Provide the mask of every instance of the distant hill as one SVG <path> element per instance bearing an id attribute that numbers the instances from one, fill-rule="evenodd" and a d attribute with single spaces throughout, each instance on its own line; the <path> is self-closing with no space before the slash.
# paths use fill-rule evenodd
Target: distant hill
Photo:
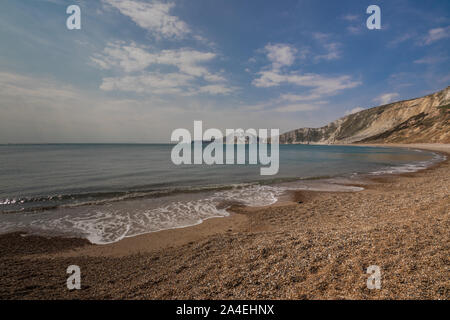
<path id="1" fill-rule="evenodd" d="M 392 103 L 364 110 L 341 118 L 321 128 L 301 128 L 280 135 L 280 144 L 338 144 L 361 143 L 450 143 L 450 86 L 444 90 L 419 98 Z"/>

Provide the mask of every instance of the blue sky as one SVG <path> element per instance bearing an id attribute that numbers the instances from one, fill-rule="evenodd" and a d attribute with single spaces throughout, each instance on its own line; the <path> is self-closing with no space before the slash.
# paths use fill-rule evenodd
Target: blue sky
<path id="1" fill-rule="evenodd" d="M 168 142 L 172 131 L 177 128 L 192 128 L 193 120 L 204 120 L 204 127 L 229 128 L 279 128 L 282 132 L 300 127 L 318 127 L 354 111 L 390 102 L 421 96 L 444 88 L 450 84 L 450 1 L 332 1 L 300 0 L 296 1 L 216 0 L 147 1 L 141 0 L 3 0 L 0 5 L 0 143 L 31 142 Z M 72 4 L 81 6 L 82 30 L 67 30 L 65 9 Z M 366 26 L 366 7 L 376 3 L 381 9 L 382 30 L 368 30 Z"/>

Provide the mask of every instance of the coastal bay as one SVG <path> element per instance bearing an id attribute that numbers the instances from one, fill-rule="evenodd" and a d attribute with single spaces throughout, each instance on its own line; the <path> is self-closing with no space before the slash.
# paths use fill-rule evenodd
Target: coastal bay
<path id="1" fill-rule="evenodd" d="M 361 192 L 320 192 L 302 191 L 294 192 L 291 198 L 263 208 L 232 207 L 233 214 L 224 218 L 212 218 L 197 226 L 162 231 L 125 239 L 109 245 L 93 245 L 82 239 L 64 239 L 22 235 L 17 233 L 0 236 L 1 259 L 0 297 L 4 299 L 40 299 L 47 298 L 70 299 L 304 299 L 448 299 L 450 294 L 449 270 L 450 236 L 449 161 L 445 160 L 430 168 L 413 173 L 376 176 L 368 180 Z M 82 290 L 68 291 L 65 285 L 67 265 L 80 265 L 82 278 Z M 380 265 L 382 276 L 382 290 L 368 290 L 366 268 L 371 265 Z M 449 145 L 433 145 L 419 144 L 405 147 L 426 149 L 449 154 Z"/>

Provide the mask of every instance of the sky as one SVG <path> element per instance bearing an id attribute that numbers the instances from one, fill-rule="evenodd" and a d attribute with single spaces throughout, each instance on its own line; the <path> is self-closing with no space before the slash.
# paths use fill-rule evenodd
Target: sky
<path id="1" fill-rule="evenodd" d="M 0 143 L 169 143 L 172 131 L 178 128 L 193 130 L 193 120 L 202 120 L 204 128 L 278 129 L 282 132 L 302 127 L 319 127 L 348 114 L 382 104 L 422 96 L 450 86 L 450 0 L 419 1 L 405 0 L 387 1 L 343 0 L 339 1 L 299 0 L 268 1 L 250 0 L 1 0 L 0 5 Z M 70 30 L 66 27 L 67 9 L 71 4 L 81 7 L 81 30 Z M 366 25 L 368 5 L 378 5 L 381 10 L 381 30 L 369 30 Z"/>

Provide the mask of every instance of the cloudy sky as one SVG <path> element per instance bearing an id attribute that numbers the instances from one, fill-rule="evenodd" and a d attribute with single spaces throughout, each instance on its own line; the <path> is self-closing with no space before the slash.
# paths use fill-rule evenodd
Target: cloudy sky
<path id="1" fill-rule="evenodd" d="M 421 96 L 450 86 L 450 4 L 449 0 L 421 1 L 379 1 L 349 0 L 333 1 L 303 0 L 290 1 L 232 0 L 32 0 L 1 0 L 0 8 L 0 143 L 95 142 L 168 142 L 172 131 L 177 128 L 192 128 L 194 120 L 203 120 L 204 127 L 229 128 L 279 128 L 282 132 L 300 127 L 317 127 L 350 113 L 384 103 Z M 366 26 L 366 7 L 374 3 L 381 7 L 382 30 L 368 30 Z M 66 8 L 74 3 L 81 7 L 82 30 L 67 30 L 66 25 Z"/>

